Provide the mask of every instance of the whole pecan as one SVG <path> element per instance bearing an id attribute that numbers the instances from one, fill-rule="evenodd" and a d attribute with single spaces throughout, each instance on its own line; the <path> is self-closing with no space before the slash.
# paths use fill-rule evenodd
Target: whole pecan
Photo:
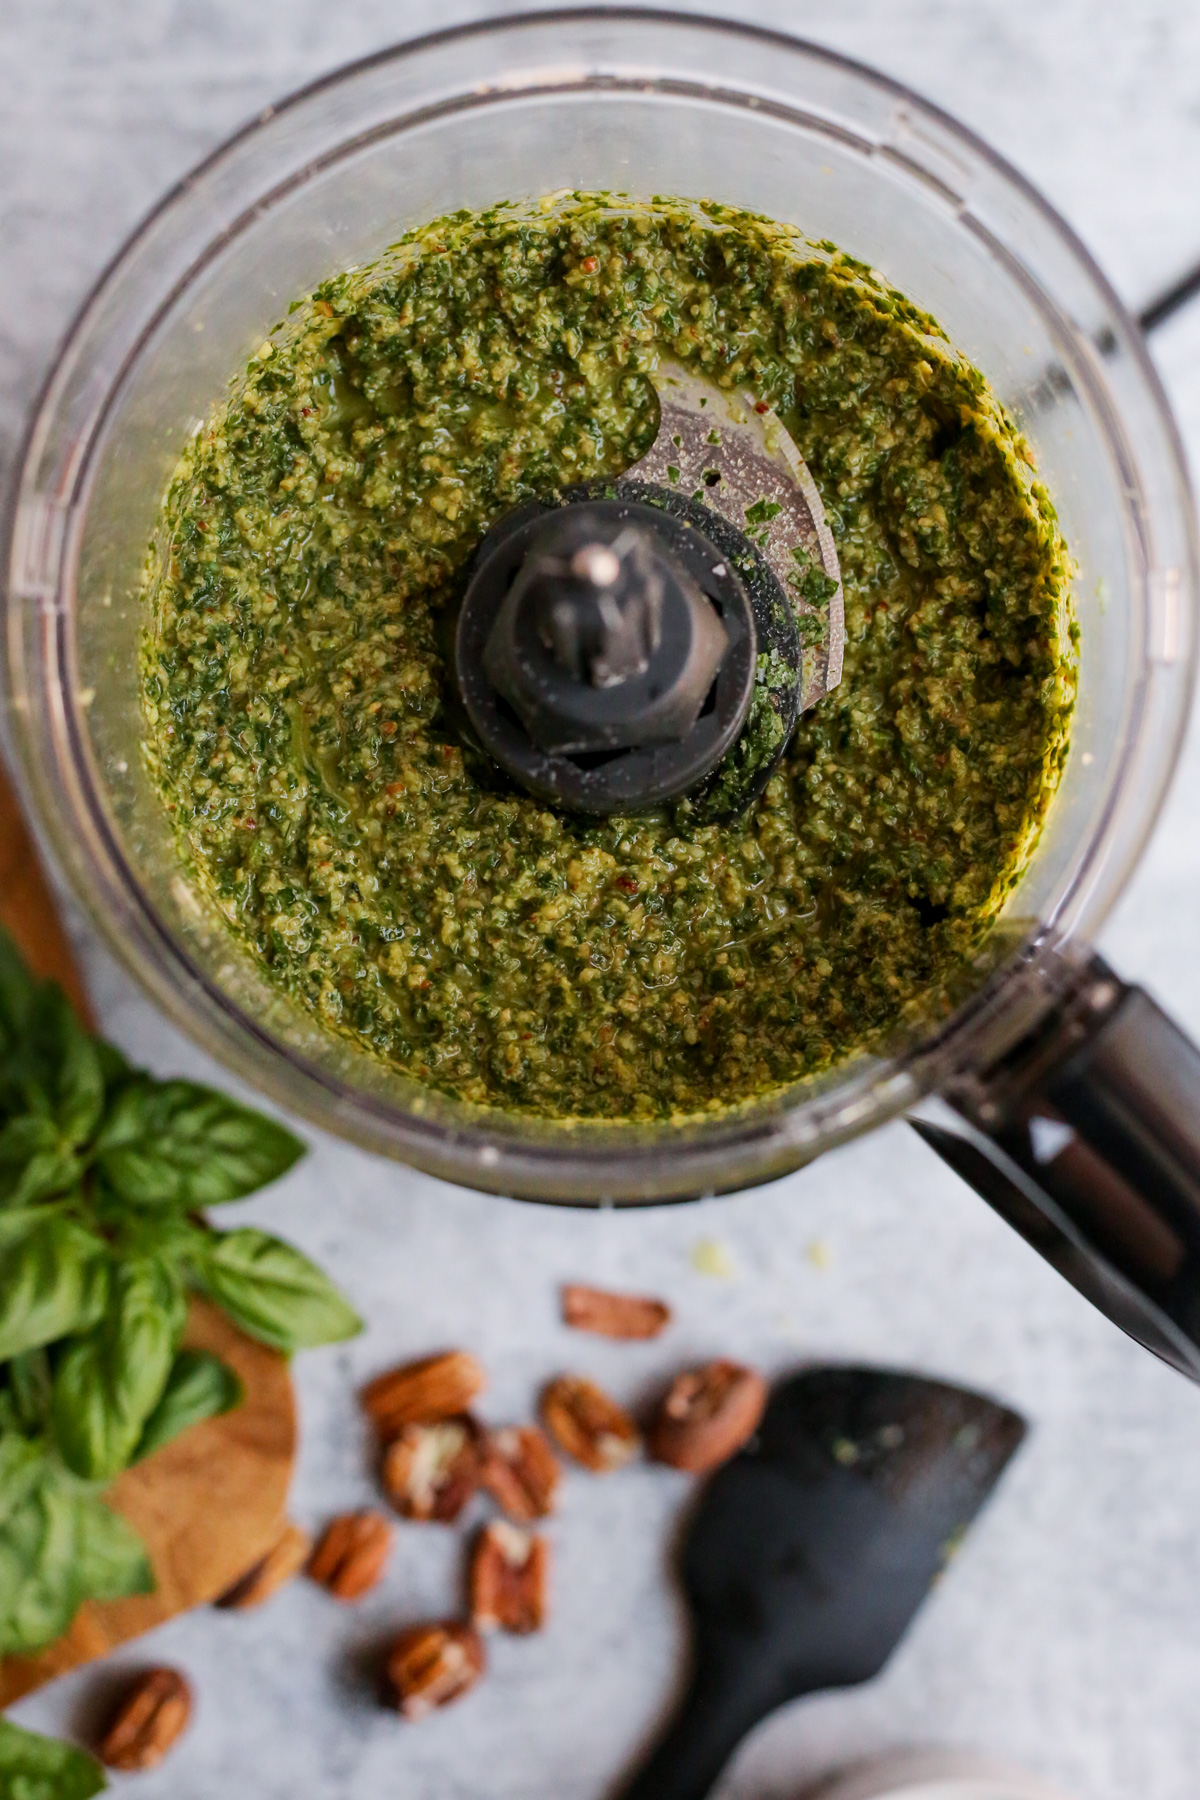
<path id="1" fill-rule="evenodd" d="M 391 1549 L 393 1534 L 392 1526 L 378 1511 L 364 1510 L 338 1516 L 329 1523 L 308 1563 L 308 1575 L 326 1588 L 335 1598 L 347 1602 L 356 1600 L 377 1585 Z"/>
<path id="2" fill-rule="evenodd" d="M 541 1403 L 542 1418 L 551 1435 L 564 1451 L 595 1473 L 612 1472 L 628 1463 L 637 1453 L 641 1443 L 640 1433 L 628 1413 L 596 1384 L 584 1377 L 562 1376 L 550 1383 L 543 1393 Z"/>
<path id="3" fill-rule="evenodd" d="M 310 1535 L 292 1521 L 284 1524 L 280 1537 L 270 1551 L 216 1601 L 216 1605 L 224 1609 L 245 1610 L 263 1603 L 296 1575 L 308 1559 L 312 1546 Z"/>
<path id="4" fill-rule="evenodd" d="M 480 1476 L 479 1426 L 467 1415 L 428 1424 L 405 1424 L 384 1451 L 380 1475 L 386 1492 L 401 1515 L 417 1521 L 453 1522 L 478 1488 Z"/>
<path id="5" fill-rule="evenodd" d="M 169 1667 L 159 1667 L 144 1672 L 125 1693 L 112 1716 L 97 1748 L 100 1759 L 109 1767 L 129 1773 L 156 1767 L 185 1729 L 190 1719 L 192 1702 L 189 1685 L 181 1673 Z"/>
<path id="6" fill-rule="evenodd" d="M 543 1432 L 535 1426 L 508 1426 L 489 1432 L 484 1441 L 480 1473 L 481 1484 L 508 1516 L 521 1524 L 550 1515 L 554 1508 L 556 1491 L 561 1478 L 561 1468 Z"/>
<path id="7" fill-rule="evenodd" d="M 391 1645 L 386 1662 L 386 1677 L 394 1703 L 405 1718 L 416 1720 L 464 1695 L 477 1682 L 487 1663 L 483 1641 L 475 1627 L 454 1622 L 415 1625 L 400 1633 Z"/>
<path id="8" fill-rule="evenodd" d="M 470 1611 L 473 1623 L 482 1631 L 499 1629 L 518 1634 L 528 1634 L 541 1630 L 547 1614 L 550 1548 L 546 1539 L 500 1520 L 484 1527 L 473 1545 L 469 1570 Z"/>
<path id="9" fill-rule="evenodd" d="M 759 1372 L 726 1360 L 719 1360 L 682 1374 L 675 1379 L 659 1407 L 647 1441 L 650 1454 L 656 1460 L 688 1472 L 701 1473 L 720 1465 L 742 1447 L 758 1428 L 767 1400 L 767 1384 Z"/>
<path id="10" fill-rule="evenodd" d="M 671 1310 L 665 1303 L 653 1298 L 622 1294 L 571 1283 L 562 1289 L 562 1317 L 567 1326 L 622 1340 L 642 1340 L 657 1337 L 670 1322 Z"/>
<path id="11" fill-rule="evenodd" d="M 396 1435 L 405 1424 L 437 1422 L 464 1413 L 473 1399 L 486 1385 L 486 1375 L 476 1358 L 466 1351 L 450 1351 L 415 1361 L 390 1370 L 371 1381 L 362 1392 L 362 1405 L 385 1440 Z"/>

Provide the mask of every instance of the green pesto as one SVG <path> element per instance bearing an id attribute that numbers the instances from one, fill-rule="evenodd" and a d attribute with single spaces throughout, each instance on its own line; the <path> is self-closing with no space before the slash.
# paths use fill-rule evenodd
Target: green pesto
<path id="1" fill-rule="evenodd" d="M 330 279 L 273 332 L 188 447 L 166 497 L 148 569 L 143 654 L 147 758 L 201 891 L 280 984 L 325 1023 L 422 1082 L 474 1103 L 559 1117 L 677 1117 L 745 1100 L 836 1066 L 939 997 L 978 948 L 1029 857 L 1065 754 L 1073 690 L 1067 554 L 1026 446 L 984 382 L 925 315 L 833 247 L 716 205 L 578 195 L 440 221 L 397 244 L 378 264 Z M 686 809 L 586 824 L 478 779 L 447 731 L 439 622 L 481 532 L 525 497 L 620 473 L 652 440 L 657 410 L 650 377 L 661 354 L 688 360 L 720 384 L 746 386 L 776 407 L 811 468 L 836 539 L 844 582 L 847 646 L 842 684 L 801 719 L 782 765 L 745 818 L 689 826 Z"/>

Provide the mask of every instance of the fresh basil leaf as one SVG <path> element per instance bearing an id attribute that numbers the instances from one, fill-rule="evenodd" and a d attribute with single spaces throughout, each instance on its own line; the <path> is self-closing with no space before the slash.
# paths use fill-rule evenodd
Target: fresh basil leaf
<path id="1" fill-rule="evenodd" d="M 89 1329 L 103 1313 L 108 1293 L 109 1257 L 105 1242 L 74 1221 L 59 1214 L 40 1213 L 30 1222 L 26 1214 L 0 1214 L 0 1361 L 75 1332 Z"/>
<path id="2" fill-rule="evenodd" d="M 107 1780 L 101 1765 L 90 1756 L 66 1742 L 30 1732 L 5 1719 L 0 1719 L 0 1800 L 87 1800 L 107 1788 Z"/>
<path id="3" fill-rule="evenodd" d="M 97 1142 L 99 1167 L 109 1185 L 125 1202 L 138 1207 L 169 1207 L 190 1211 L 235 1200 L 282 1176 L 304 1153 L 304 1146 L 281 1125 L 209 1088 L 183 1081 L 157 1083 L 145 1078 L 124 1088 L 115 1099 Z"/>
<path id="4" fill-rule="evenodd" d="M 183 1349 L 177 1355 L 161 1399 L 147 1421 L 132 1459 L 137 1462 L 152 1454 L 191 1426 L 234 1409 L 244 1398 L 244 1388 L 237 1374 L 212 1353 L 194 1349 Z"/>
<path id="5" fill-rule="evenodd" d="M 14 1429 L 0 1434 L 0 1529 L 9 1516 L 21 1506 L 46 1475 L 46 1458 L 43 1446 Z"/>
<path id="6" fill-rule="evenodd" d="M 11 1359 L 7 1366 L 8 1385 L 15 1409 L 15 1415 L 22 1431 L 41 1432 L 48 1422 L 52 1389 L 52 1380 L 48 1355 L 44 1345 Z"/>
<path id="7" fill-rule="evenodd" d="M 116 1264 L 108 1307 L 93 1330 L 68 1342 L 57 1357 L 51 1415 L 59 1451 L 68 1468 L 86 1480 L 109 1481 L 128 1464 L 147 1420 L 163 1394 L 184 1320 L 183 1290 L 171 1264 L 162 1258 L 133 1257 Z"/>
<path id="8" fill-rule="evenodd" d="M 38 1230 L 58 1213 L 43 1206 L 34 1205 L 20 1208 L 0 1209 L 0 1252 L 7 1252 L 23 1239 Z"/>
<path id="9" fill-rule="evenodd" d="M 77 1496 L 78 1538 L 76 1573 L 82 1599 L 106 1600 L 152 1592 L 156 1586 L 153 1570 L 145 1547 L 132 1526 L 98 1496 L 83 1493 Z"/>
<path id="10" fill-rule="evenodd" d="M 99 1123 L 104 1109 L 104 1076 L 95 1041 L 83 1027 L 61 989 L 49 981 L 38 988 L 21 1042 L 8 1057 L 7 1086 L 22 1096 L 27 1110 L 40 1112 L 53 1120 L 67 1144 L 82 1145 L 90 1138 Z"/>
<path id="11" fill-rule="evenodd" d="M 249 1334 L 275 1348 L 287 1352 L 342 1340 L 362 1330 L 362 1322 L 326 1275 L 294 1247 L 255 1228 L 246 1227 L 220 1234 L 210 1234 L 199 1244 L 194 1266 L 199 1285 Z"/>
<path id="12" fill-rule="evenodd" d="M 0 927 L 0 1045 L 15 1045 L 22 1039 L 37 992 L 38 983 L 28 969 L 10 934 Z"/>
<path id="13" fill-rule="evenodd" d="M 77 1497 L 59 1481 L 44 1477 L 24 1501 L 10 1512 L 0 1527 L 0 1654 L 37 1650 L 68 1628 L 84 1595 L 78 1582 L 77 1567 L 80 1538 Z"/>
<path id="14" fill-rule="evenodd" d="M 33 1113 L 10 1118 L 0 1129 L 0 1206 L 20 1208 L 38 1200 L 64 1193 L 76 1184 L 83 1173 L 84 1165 L 69 1142 L 65 1142 L 53 1119 Z"/>
<path id="15" fill-rule="evenodd" d="M 128 1080 L 134 1072 L 128 1060 L 116 1045 L 98 1037 L 94 1041 L 106 1090 L 110 1097 L 116 1089 Z"/>
<path id="16" fill-rule="evenodd" d="M 57 1466 L 43 1460 L 38 1482 L 0 1523 L 0 1654 L 34 1652 L 67 1630 L 81 1603 L 88 1598 L 109 1599 L 153 1589 L 153 1573 L 144 1549 L 131 1527 Z"/>

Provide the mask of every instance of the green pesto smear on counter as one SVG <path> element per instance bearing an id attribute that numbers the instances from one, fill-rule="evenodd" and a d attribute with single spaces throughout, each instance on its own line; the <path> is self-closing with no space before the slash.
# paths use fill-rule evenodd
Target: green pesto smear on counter
<path id="1" fill-rule="evenodd" d="M 1067 554 L 1026 445 L 983 380 L 927 317 L 851 259 L 777 224 L 715 205 L 578 195 L 439 221 L 405 238 L 377 263 L 328 280 L 273 333 L 187 448 L 166 497 L 148 568 L 143 653 L 147 759 L 199 891 L 283 988 L 325 1024 L 416 1080 L 471 1103 L 558 1118 L 669 1119 L 736 1104 L 830 1069 L 944 996 L 981 945 L 1031 853 L 1065 756 L 1074 685 Z M 561 815 L 480 775 L 449 729 L 441 628 L 480 535 L 517 502 L 625 470 L 653 441 L 658 411 L 651 376 L 661 355 L 683 360 L 722 387 L 746 389 L 775 407 L 813 472 L 836 541 L 844 584 L 846 643 L 842 683 L 802 717 L 782 764 L 746 816 L 690 827 L 683 809 L 595 823 Z"/>

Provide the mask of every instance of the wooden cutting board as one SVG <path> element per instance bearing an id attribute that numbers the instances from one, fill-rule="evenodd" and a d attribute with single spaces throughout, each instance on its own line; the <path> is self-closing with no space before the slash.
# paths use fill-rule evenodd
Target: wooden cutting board
<path id="1" fill-rule="evenodd" d="M 296 1425 L 294 1397 L 286 1359 L 240 1333 L 217 1308 L 197 1299 L 191 1307 L 185 1342 L 216 1353 L 238 1372 L 245 1389 L 244 1403 L 232 1412 L 194 1427 L 115 1481 L 107 1498 L 138 1532 L 150 1553 L 158 1585 L 152 1594 L 82 1607 L 68 1633 L 36 1655 L 0 1659 L 0 1708 L 70 1668 L 96 1658 L 183 1611 L 217 1598 L 272 1548 L 283 1527 L 295 1453 Z M 89 1023 L 93 1023 L 86 992 L 51 892 L 9 780 L 0 765 L 0 917 L 37 973 L 57 979 Z"/>

